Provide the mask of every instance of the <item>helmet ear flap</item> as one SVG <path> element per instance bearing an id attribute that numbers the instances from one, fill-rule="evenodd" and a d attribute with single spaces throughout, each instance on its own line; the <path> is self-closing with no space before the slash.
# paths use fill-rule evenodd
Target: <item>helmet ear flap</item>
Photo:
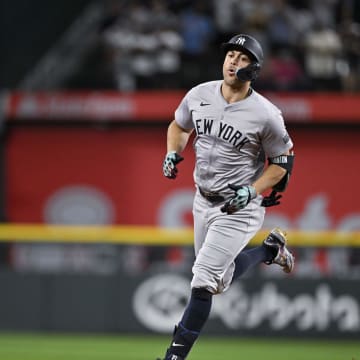
<path id="1" fill-rule="evenodd" d="M 261 67 L 261 65 L 256 61 L 255 61 L 246 66 L 246 67 L 238 69 L 236 72 L 236 76 L 239 80 L 244 82 L 249 81 L 253 81 L 258 77 Z"/>

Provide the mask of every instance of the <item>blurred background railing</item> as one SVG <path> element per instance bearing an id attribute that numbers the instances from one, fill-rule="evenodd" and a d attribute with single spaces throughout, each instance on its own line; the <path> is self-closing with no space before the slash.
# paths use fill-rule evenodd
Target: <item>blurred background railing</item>
<path id="1" fill-rule="evenodd" d="M 360 331 L 360 296 L 358 284 L 360 277 L 360 197 L 356 187 L 360 182 L 359 162 L 360 146 L 360 39 L 359 1 L 84 1 L 68 2 L 39 0 L 35 2 L 3 0 L 0 5 L 2 33 L 0 67 L 0 118 L 1 122 L 0 169 L 0 330 L 41 330 L 143 332 L 170 332 L 181 313 L 187 299 L 193 256 L 192 245 L 193 154 L 190 146 L 185 152 L 176 183 L 162 177 L 161 165 L 166 148 L 166 128 L 179 101 L 188 89 L 199 82 L 221 78 L 222 57 L 218 45 L 237 32 L 254 34 L 264 46 L 266 62 L 260 78 L 253 84 L 256 90 L 267 95 L 282 111 L 295 144 L 296 164 L 291 181 L 279 207 L 269 208 L 263 230 L 251 245 L 258 244 L 269 227 L 280 226 L 286 230 L 297 260 L 294 274 L 290 276 L 265 265 L 251 271 L 227 293 L 217 298 L 208 329 L 210 333 L 358 338 Z"/>

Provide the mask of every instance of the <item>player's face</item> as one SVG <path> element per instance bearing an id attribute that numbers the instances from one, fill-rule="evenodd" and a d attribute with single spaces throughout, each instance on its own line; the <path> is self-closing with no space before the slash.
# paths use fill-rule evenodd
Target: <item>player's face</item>
<path id="1" fill-rule="evenodd" d="M 229 50 L 226 55 L 223 66 L 223 75 L 225 83 L 229 85 L 233 85 L 239 82 L 236 76 L 236 71 L 241 68 L 245 67 L 251 63 L 251 61 L 247 54 L 240 51 L 234 50 Z"/>

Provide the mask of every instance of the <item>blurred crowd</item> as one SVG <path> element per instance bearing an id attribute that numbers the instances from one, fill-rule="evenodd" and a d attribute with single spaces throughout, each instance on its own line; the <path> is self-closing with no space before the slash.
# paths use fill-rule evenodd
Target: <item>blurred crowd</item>
<path id="1" fill-rule="evenodd" d="M 201 82 L 222 78 L 223 55 L 220 50 L 220 44 L 229 40 L 234 34 L 247 33 L 258 39 L 264 48 L 265 61 L 261 76 L 253 86 L 259 90 L 294 91 L 333 91 L 354 92 L 360 90 L 360 10 L 359 1 L 351 0 L 209 0 L 107 0 L 103 2 L 104 17 L 100 27 L 97 45 L 83 70 L 83 77 L 79 76 L 73 85 L 116 89 L 122 91 L 131 91 L 145 89 L 171 89 L 180 88 L 187 89 Z"/>

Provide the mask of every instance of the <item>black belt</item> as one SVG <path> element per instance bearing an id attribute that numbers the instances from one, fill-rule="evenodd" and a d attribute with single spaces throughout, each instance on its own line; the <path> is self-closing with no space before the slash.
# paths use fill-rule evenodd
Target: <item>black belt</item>
<path id="1" fill-rule="evenodd" d="M 205 191 L 199 187 L 199 190 L 200 194 L 210 202 L 215 203 L 217 203 L 225 201 L 225 198 L 217 192 L 211 192 Z"/>

